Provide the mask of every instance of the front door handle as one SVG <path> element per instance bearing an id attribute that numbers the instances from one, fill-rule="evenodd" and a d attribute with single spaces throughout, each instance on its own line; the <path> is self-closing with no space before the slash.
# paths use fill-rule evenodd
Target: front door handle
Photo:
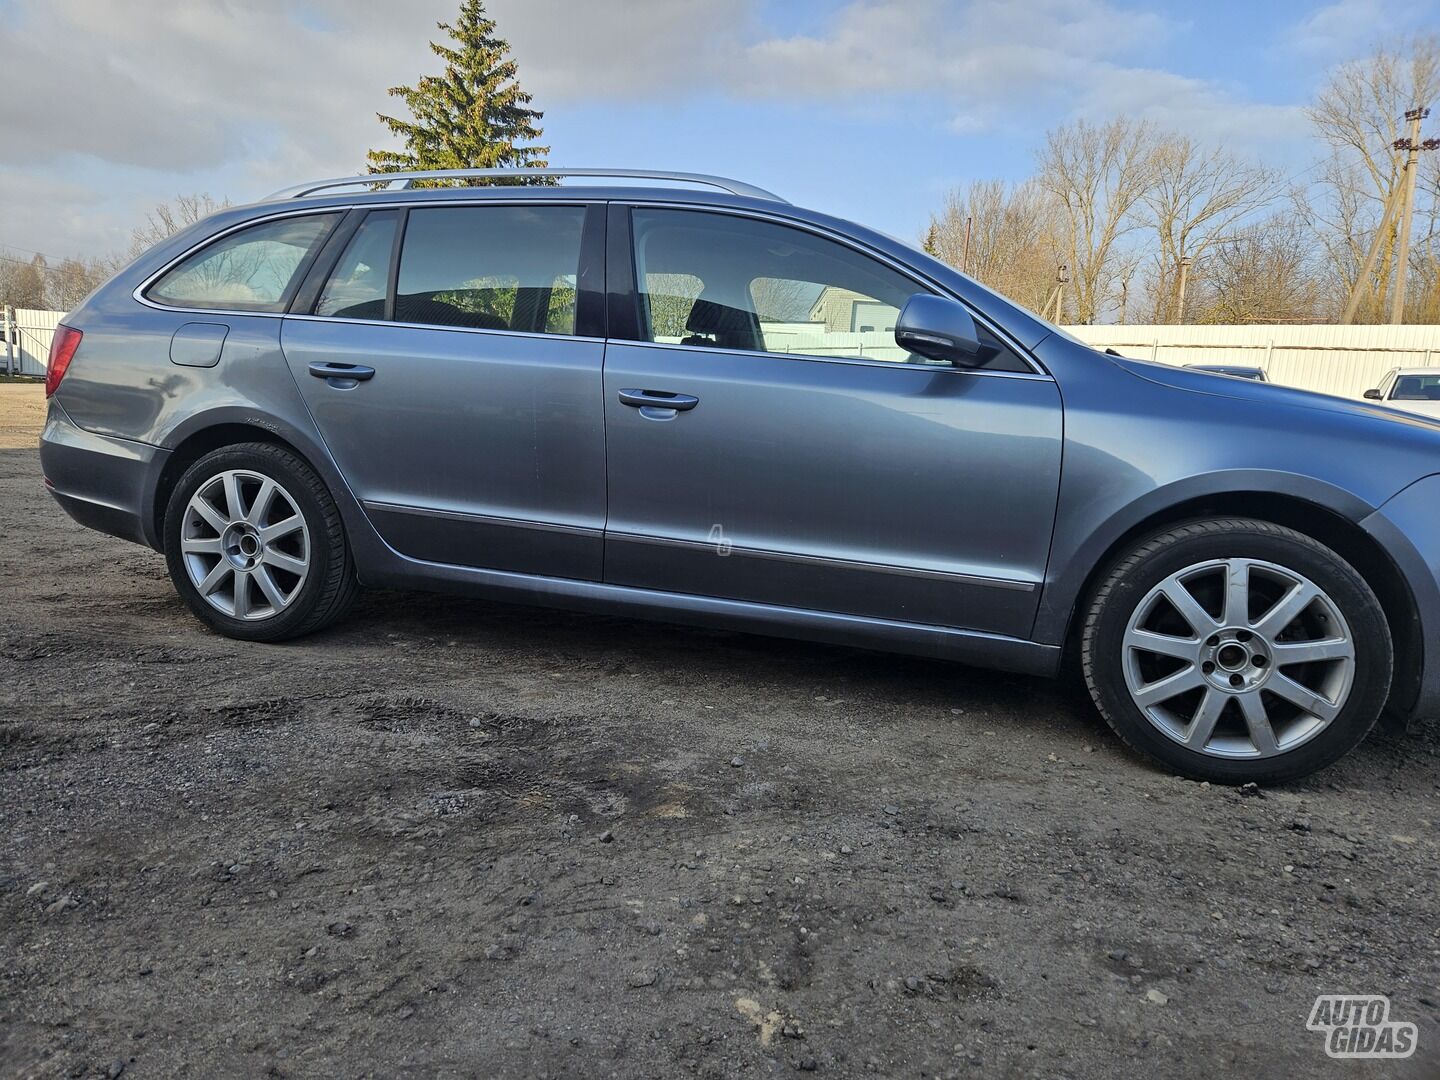
<path id="1" fill-rule="evenodd" d="M 623 388 L 618 391 L 619 402 L 630 407 L 669 409 L 677 411 L 686 411 L 694 408 L 700 402 L 697 396 L 630 388 Z"/>
<path id="2" fill-rule="evenodd" d="M 308 364 L 308 371 L 311 376 L 328 380 L 335 380 L 337 384 L 353 384 L 373 378 L 376 373 L 374 368 L 362 365 L 316 361 Z"/>

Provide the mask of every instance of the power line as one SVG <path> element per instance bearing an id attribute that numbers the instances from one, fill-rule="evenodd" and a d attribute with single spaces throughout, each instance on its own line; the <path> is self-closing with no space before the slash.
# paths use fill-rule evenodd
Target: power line
<path id="1" fill-rule="evenodd" d="M 51 257 L 45 253 L 25 248 L 5 242 L 0 242 L 0 246 L 9 250 L 23 252 L 30 255 L 38 255 L 44 259 L 50 259 Z"/>
<path id="2" fill-rule="evenodd" d="M 37 265 L 30 260 L 22 259 L 11 256 L 0 254 L 0 261 L 11 263 L 16 265 L 33 269 L 41 273 L 59 275 L 63 273 L 59 266 Z"/>

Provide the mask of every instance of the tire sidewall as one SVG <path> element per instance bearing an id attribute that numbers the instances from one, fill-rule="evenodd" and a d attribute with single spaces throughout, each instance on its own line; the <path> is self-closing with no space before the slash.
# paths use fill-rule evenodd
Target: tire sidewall
<path id="1" fill-rule="evenodd" d="M 1231 527 L 1175 538 L 1127 569 L 1118 564 L 1110 574 L 1121 573 L 1087 624 L 1082 645 L 1091 689 L 1102 712 L 1130 744 L 1188 776 L 1226 783 L 1282 781 L 1309 774 L 1335 761 L 1363 739 L 1378 717 L 1389 690 L 1393 661 L 1390 632 L 1378 601 L 1361 576 L 1329 548 L 1278 527 L 1263 529 L 1237 522 Z M 1339 714 L 1320 733 L 1290 752 L 1264 759 L 1230 760 L 1192 751 L 1160 732 L 1132 700 L 1123 673 L 1123 639 L 1134 608 L 1166 577 L 1189 566 L 1225 558 L 1249 558 L 1271 562 L 1306 576 L 1328 595 L 1346 619 L 1356 651 L 1356 670 L 1349 696 Z"/>
<path id="2" fill-rule="evenodd" d="M 313 613 L 323 593 L 330 566 L 336 558 L 344 559 L 344 552 L 336 552 L 329 533 L 324 527 L 325 510 L 314 493 L 315 478 L 305 465 L 288 454 L 259 447 L 231 447 L 212 452 L 193 464 L 182 476 L 170 496 L 165 513 L 163 538 L 167 564 L 174 586 L 195 615 L 210 628 L 223 635 L 246 640 L 267 641 L 294 636 Z M 304 518 L 309 535 L 310 568 L 299 594 L 280 614 L 261 620 L 243 620 L 229 616 L 210 605 L 191 581 L 181 553 L 180 535 L 186 508 L 193 495 L 216 474 L 239 469 L 270 477 L 285 489 Z"/>

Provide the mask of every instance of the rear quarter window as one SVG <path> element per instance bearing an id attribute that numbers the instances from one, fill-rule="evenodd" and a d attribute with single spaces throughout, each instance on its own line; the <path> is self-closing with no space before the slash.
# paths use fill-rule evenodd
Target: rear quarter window
<path id="1" fill-rule="evenodd" d="M 171 306 L 245 311 L 282 312 L 289 303 L 303 272 L 341 215 L 333 213 L 275 219 L 240 229 L 193 252 L 159 278 L 144 294 L 149 300 Z"/>

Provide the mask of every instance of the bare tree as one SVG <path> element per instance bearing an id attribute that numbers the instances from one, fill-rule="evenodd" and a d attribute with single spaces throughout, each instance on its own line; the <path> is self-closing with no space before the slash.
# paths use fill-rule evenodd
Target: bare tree
<path id="1" fill-rule="evenodd" d="M 1272 323 L 1304 323 L 1320 321 L 1330 309 L 1316 270 L 1317 256 L 1311 235 L 1304 221 L 1292 213 L 1282 213 L 1244 227 L 1231 236 L 1218 241 L 1195 268 L 1192 308 L 1193 322 L 1229 324 Z"/>
<path id="2" fill-rule="evenodd" d="M 137 256 L 163 240 L 230 205 L 228 200 L 218 202 L 207 193 L 178 194 L 173 201 L 158 204 L 147 216 L 146 223 L 133 230 L 130 251 L 132 257 Z"/>
<path id="3" fill-rule="evenodd" d="M 16 308 L 42 309 L 46 307 L 46 279 L 49 268 L 43 255 L 36 254 L 28 260 L 0 252 L 0 304 L 7 304 Z"/>
<path id="4" fill-rule="evenodd" d="M 1117 286 L 1114 299 L 1116 321 L 1123 324 L 1131 321 L 1130 312 L 1137 307 L 1137 298 L 1134 283 L 1146 253 L 1141 249 L 1130 248 L 1118 251 L 1112 258 L 1112 274 Z"/>
<path id="5" fill-rule="evenodd" d="M 1157 242 L 1152 290 L 1155 322 L 1183 322 L 1180 287 L 1183 280 L 1182 267 L 1203 258 L 1217 240 L 1233 230 L 1244 219 L 1275 199 L 1279 189 L 1278 178 L 1272 170 L 1253 164 L 1219 147 L 1205 148 L 1186 135 L 1157 136 L 1151 160 L 1152 179 L 1142 198 L 1148 220 Z"/>
<path id="6" fill-rule="evenodd" d="M 1111 265 L 1118 241 L 1138 225 L 1134 209 L 1153 184 L 1155 171 L 1154 132 L 1147 122 L 1118 118 L 1099 126 L 1083 121 L 1050 132 L 1038 158 L 1040 187 L 1058 200 L 1066 219 L 1061 248 L 1070 271 L 1070 312 L 1077 323 L 1094 323 L 1112 298 Z"/>
<path id="7" fill-rule="evenodd" d="M 107 279 L 114 270 L 111 260 L 66 258 L 49 274 L 46 289 L 47 308 L 66 312 L 79 305 L 90 293 Z"/>
<path id="8" fill-rule="evenodd" d="M 1316 230 L 1329 255 L 1329 272 L 1337 277 L 1331 288 L 1349 294 L 1379 225 L 1383 206 L 1400 183 L 1402 159 L 1392 148 L 1393 142 L 1405 135 L 1403 116 L 1407 110 L 1430 105 L 1440 93 L 1440 35 L 1416 36 L 1400 51 L 1379 50 L 1371 56 L 1336 68 L 1308 114 L 1317 132 L 1332 151 L 1314 195 L 1301 201 L 1301 208 Z M 1382 319 L 1392 284 L 1397 232 L 1393 223 L 1382 241 L 1378 268 L 1356 317 L 1362 322 Z M 1433 190 L 1427 205 L 1419 207 L 1422 220 L 1434 210 Z"/>
<path id="9" fill-rule="evenodd" d="M 1418 222 L 1410 264 L 1411 286 L 1407 296 L 1406 317 L 1408 321 L 1423 324 L 1440 323 L 1440 154 L 1432 154 L 1423 159 L 1417 186 L 1417 209 L 1424 208 L 1417 216 Z"/>
<path id="10" fill-rule="evenodd" d="M 802 322 L 809 319 L 812 308 L 822 291 L 821 287 L 807 282 L 776 278 L 759 278 L 752 282 L 750 287 L 751 299 L 760 322 Z"/>
<path id="11" fill-rule="evenodd" d="M 1054 287 L 1064 228 L 1059 202 L 1034 179 L 1012 186 L 998 180 L 973 182 L 965 188 L 950 191 L 940 212 L 932 215 L 924 243 L 927 251 L 1022 305 L 1038 311 L 1044 306 Z"/>

